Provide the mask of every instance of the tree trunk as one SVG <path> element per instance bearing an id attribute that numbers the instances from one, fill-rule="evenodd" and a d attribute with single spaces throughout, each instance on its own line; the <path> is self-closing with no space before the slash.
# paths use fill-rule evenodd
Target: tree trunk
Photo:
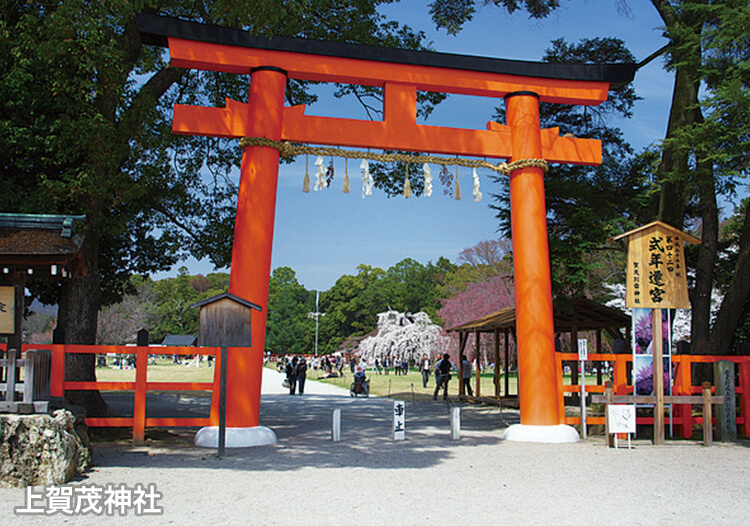
<path id="1" fill-rule="evenodd" d="M 697 180 L 700 203 L 700 210 L 702 225 L 702 242 L 698 251 L 698 257 L 695 267 L 695 285 L 692 292 L 691 303 L 692 309 L 691 332 L 691 354 L 704 355 L 721 353 L 721 349 L 713 348 L 710 344 L 710 334 L 711 298 L 714 280 L 715 265 L 718 248 L 718 240 L 719 220 L 714 178 L 710 164 L 700 161 L 697 171 Z"/>
<path id="2" fill-rule="evenodd" d="M 744 307 L 750 300 L 750 255 L 750 206 L 746 206 L 745 211 L 745 217 L 741 233 L 739 250 L 733 278 L 728 288 L 717 316 L 711 336 L 712 346 L 719 353 L 733 354 L 732 346 L 735 333 L 744 313 Z"/>
<path id="3" fill-rule="evenodd" d="M 87 234 L 84 244 L 84 253 L 87 260 L 88 270 L 86 276 L 76 276 L 64 281 L 60 295 L 58 326 L 65 331 L 65 343 L 76 344 L 94 344 L 96 340 L 96 332 L 101 296 L 101 284 L 99 268 L 99 243 L 91 234 Z M 65 371 L 65 379 L 71 381 L 96 381 L 95 366 L 96 356 L 92 354 L 71 354 L 66 356 Z M 88 416 L 106 416 L 112 413 L 98 391 L 80 391 L 65 391 L 66 402 L 85 407 Z"/>

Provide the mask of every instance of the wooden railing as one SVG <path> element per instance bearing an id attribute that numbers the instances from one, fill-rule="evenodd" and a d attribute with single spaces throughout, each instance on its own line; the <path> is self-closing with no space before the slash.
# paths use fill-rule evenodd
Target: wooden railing
<path id="1" fill-rule="evenodd" d="M 52 360 L 50 393 L 52 397 L 63 397 L 66 390 L 133 391 L 133 417 L 86 417 L 86 424 L 91 427 L 133 427 L 133 441 L 140 442 L 144 441 L 146 427 L 188 427 L 219 426 L 219 409 L 220 375 L 222 364 L 220 347 L 173 347 L 151 346 L 97 345 L 23 344 L 23 350 L 40 349 L 52 351 Z M 66 354 L 108 354 L 135 355 L 135 381 L 119 382 L 95 381 L 65 381 L 65 358 Z M 213 382 L 151 382 L 147 381 L 149 355 L 201 355 L 214 357 Z M 209 418 L 186 418 L 168 417 L 146 418 L 146 399 L 148 391 L 208 391 L 212 393 Z"/>
<path id="2" fill-rule="evenodd" d="M 685 396 L 703 393 L 701 385 L 692 385 L 692 363 L 713 363 L 724 360 L 735 363 L 739 369 L 739 381 L 736 386 L 735 391 L 739 399 L 739 415 L 736 420 L 738 428 L 745 437 L 750 437 L 750 376 L 750 356 L 716 356 L 672 355 L 672 362 L 675 367 L 673 377 L 674 381 L 673 392 L 675 396 Z M 632 362 L 632 354 L 590 354 L 587 363 L 598 362 L 599 368 L 603 363 L 612 364 L 612 377 L 615 395 L 633 394 L 633 386 L 628 384 L 628 363 Z M 565 416 L 564 395 L 574 393 L 580 393 L 580 384 L 564 384 L 563 363 L 568 362 L 573 367 L 578 367 L 578 353 L 556 353 L 556 360 L 559 398 L 560 402 L 559 412 L 562 423 L 573 425 L 581 425 L 581 416 Z M 671 422 L 677 429 L 677 433 L 683 438 L 691 438 L 693 433 L 693 425 L 703 425 L 703 417 L 693 417 L 691 404 L 675 404 Z M 585 389 L 587 393 L 605 393 L 605 385 L 590 385 L 586 383 Z M 587 425 L 605 425 L 604 416 L 587 416 Z M 637 417 L 638 425 L 653 425 L 654 417 Z M 665 422 L 669 423 L 670 419 L 666 417 Z"/>
<path id="3" fill-rule="evenodd" d="M 0 359 L 0 411 L 27 414 L 39 412 L 47 413 L 50 396 L 49 389 L 51 358 L 50 352 L 37 350 L 26 352 L 21 359 L 16 349 L 12 349 L 7 352 L 7 358 Z M 23 382 L 18 378 L 16 373 L 24 369 Z M 16 400 L 19 391 L 22 395 L 21 401 Z"/>

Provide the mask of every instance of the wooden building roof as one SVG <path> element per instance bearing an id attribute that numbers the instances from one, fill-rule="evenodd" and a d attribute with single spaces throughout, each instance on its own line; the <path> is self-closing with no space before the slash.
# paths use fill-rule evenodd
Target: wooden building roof
<path id="1" fill-rule="evenodd" d="M 0 213 L 0 267 L 30 268 L 54 265 L 69 266 L 71 271 L 75 271 L 80 275 L 86 272 L 85 262 L 81 252 L 84 237 L 76 232 L 75 222 L 85 220 L 84 216 L 41 215 Z"/>
<path id="2" fill-rule="evenodd" d="M 553 300 L 554 321 L 555 333 L 571 332 L 574 326 L 579 331 L 602 329 L 607 331 L 614 337 L 622 337 L 618 329 L 630 327 L 631 321 L 630 316 L 616 309 L 610 308 L 583 297 L 568 298 L 564 297 Z M 505 329 L 515 329 L 516 312 L 514 307 L 509 307 L 483 317 L 449 329 L 448 332 L 492 332 Z"/>

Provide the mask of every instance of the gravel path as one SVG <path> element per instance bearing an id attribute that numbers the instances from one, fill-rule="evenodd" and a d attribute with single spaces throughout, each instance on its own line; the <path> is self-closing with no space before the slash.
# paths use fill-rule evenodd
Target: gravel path
<path id="1" fill-rule="evenodd" d="M 217 459 L 214 451 L 192 446 L 193 429 L 152 432 L 145 446 L 134 446 L 127 441 L 96 444 L 94 472 L 72 485 L 154 483 L 163 496 L 158 502 L 165 512 L 159 517 L 113 516 L 13 516 L 13 508 L 24 505 L 24 491 L 0 489 L 0 516 L 3 524 L 151 524 L 197 524 L 328 525 L 332 524 L 383 525 L 514 524 L 522 525 L 613 524 L 617 525 L 746 524 L 750 513 L 750 442 L 716 445 L 708 449 L 693 441 L 671 441 L 665 446 L 655 447 L 648 441 L 634 441 L 634 449 L 607 449 L 601 436 L 575 444 L 552 445 L 503 442 L 503 428 L 518 421 L 518 412 L 483 407 L 463 406 L 461 441 L 451 441 L 448 407 L 444 402 L 406 402 L 406 441 L 393 441 L 390 435 L 392 400 L 378 398 L 352 399 L 346 390 L 316 382 L 308 382 L 305 396 L 288 396 L 281 386 L 281 374 L 265 371 L 261 423 L 275 430 L 280 442 L 275 446 L 228 450 L 224 459 Z M 331 442 L 331 409 L 342 409 L 341 443 Z"/>

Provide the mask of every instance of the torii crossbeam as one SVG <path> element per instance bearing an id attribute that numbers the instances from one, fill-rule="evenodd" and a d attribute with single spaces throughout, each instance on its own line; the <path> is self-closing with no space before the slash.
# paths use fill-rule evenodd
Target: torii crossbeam
<path id="1" fill-rule="evenodd" d="M 635 65 L 551 64 L 403 50 L 279 37 L 255 37 L 245 32 L 145 14 L 138 17 L 138 25 L 145 42 L 169 47 L 172 66 L 251 75 L 248 103 L 227 100 L 225 109 L 175 105 L 173 127 L 175 133 L 237 138 L 258 137 L 281 141 L 517 160 L 540 159 L 556 163 L 591 165 L 601 164 L 601 141 L 560 136 L 558 129 L 540 129 L 539 102 L 594 106 L 606 100 L 611 85 L 621 85 L 633 80 Z M 551 282 L 542 168 L 527 167 L 514 170 L 510 175 L 511 213 L 516 297 L 521 423 L 515 433 L 506 430 L 506 437 L 522 440 L 569 441 L 579 437 L 574 429 L 561 425 L 556 380 Z M 243 149 L 229 292 L 264 307 L 252 331 L 252 352 L 231 355 L 228 366 L 227 427 L 252 428 L 259 425 L 260 394 L 278 172 L 279 150 L 266 146 L 247 146 Z M 384 117 L 381 122 L 305 115 L 304 106 L 283 107 L 287 79 L 320 81 L 384 87 Z M 488 123 L 486 130 L 472 130 L 416 124 L 418 90 L 506 99 L 508 124 Z"/>

